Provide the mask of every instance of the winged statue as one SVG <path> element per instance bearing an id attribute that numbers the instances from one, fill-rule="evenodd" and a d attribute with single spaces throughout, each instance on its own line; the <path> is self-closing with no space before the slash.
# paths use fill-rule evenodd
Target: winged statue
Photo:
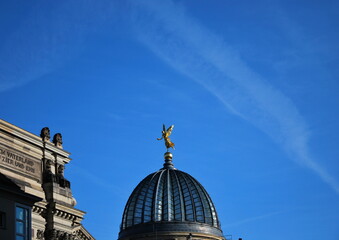
<path id="1" fill-rule="evenodd" d="M 162 137 L 161 138 L 157 138 L 157 140 L 161 140 L 164 139 L 166 148 L 167 148 L 167 152 L 169 148 L 171 148 L 175 149 L 174 146 L 175 144 L 172 142 L 171 141 L 169 137 L 171 134 L 174 127 L 174 125 L 171 125 L 166 131 L 166 128 L 164 124 L 163 125 Z"/>

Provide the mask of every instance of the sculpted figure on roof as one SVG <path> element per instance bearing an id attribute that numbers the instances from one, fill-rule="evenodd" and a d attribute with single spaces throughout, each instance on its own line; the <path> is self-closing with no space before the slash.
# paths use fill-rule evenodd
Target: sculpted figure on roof
<path id="1" fill-rule="evenodd" d="M 166 128 L 164 124 L 163 125 L 162 137 L 161 138 L 157 138 L 157 140 L 161 140 L 164 139 L 166 148 L 167 148 L 167 152 L 169 148 L 171 148 L 175 149 L 174 146 L 175 144 L 172 142 L 171 141 L 169 137 L 171 134 L 174 127 L 174 125 L 171 125 L 166 131 Z"/>

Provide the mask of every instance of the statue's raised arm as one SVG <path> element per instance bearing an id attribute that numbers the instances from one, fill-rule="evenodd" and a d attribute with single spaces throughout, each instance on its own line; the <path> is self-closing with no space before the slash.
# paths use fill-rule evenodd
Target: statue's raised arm
<path id="1" fill-rule="evenodd" d="M 166 128 L 164 124 L 163 125 L 162 137 L 161 138 L 157 138 L 157 140 L 161 140 L 164 139 L 166 148 L 167 148 L 167 152 L 169 148 L 171 148 L 175 149 L 174 146 L 175 144 L 172 142 L 171 141 L 169 137 L 171 134 L 174 127 L 174 125 L 171 125 L 166 131 Z"/>

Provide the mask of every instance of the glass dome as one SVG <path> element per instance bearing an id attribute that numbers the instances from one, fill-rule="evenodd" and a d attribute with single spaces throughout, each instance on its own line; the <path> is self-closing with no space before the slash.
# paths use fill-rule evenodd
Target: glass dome
<path id="1" fill-rule="evenodd" d="M 199 225 L 199 227 L 203 226 L 213 229 L 214 234 L 221 235 L 220 225 L 214 205 L 209 195 L 200 183 L 187 173 L 174 168 L 171 159 L 167 158 L 163 168 L 156 172 L 150 174 L 139 183 L 130 196 L 124 210 L 121 226 L 121 232 L 134 226 L 150 223 L 158 223 L 165 224 L 166 222 L 174 224 L 178 227 L 178 223 L 186 223 L 187 226 Z"/>

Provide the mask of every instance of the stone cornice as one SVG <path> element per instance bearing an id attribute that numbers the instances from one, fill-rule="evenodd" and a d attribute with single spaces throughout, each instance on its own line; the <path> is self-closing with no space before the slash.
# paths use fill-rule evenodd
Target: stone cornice
<path id="1" fill-rule="evenodd" d="M 42 215 L 46 212 L 46 208 L 41 206 L 34 205 L 32 208 L 32 210 L 34 213 L 38 213 L 36 214 Z"/>
<path id="2" fill-rule="evenodd" d="M 71 159 L 69 157 L 70 153 L 60 148 L 56 147 L 53 143 L 49 142 L 43 142 L 41 138 L 38 136 L 25 130 L 7 122 L 1 119 L 0 120 L 0 130 L 2 130 L 13 135 L 14 136 L 26 142 L 28 142 L 33 145 L 37 146 L 41 148 L 44 148 L 65 158 L 69 158 L 66 161 L 68 160 L 67 164 Z"/>
<path id="3" fill-rule="evenodd" d="M 81 238 L 79 239 L 88 240 L 95 240 L 95 238 L 85 229 L 83 225 L 80 225 L 76 226 L 73 230 L 73 231 L 77 237 Z"/>
<path id="4" fill-rule="evenodd" d="M 83 217 L 85 214 L 85 212 L 77 209 L 68 207 L 57 203 L 55 203 L 55 208 L 54 206 L 53 214 L 58 217 L 65 218 L 63 219 L 71 220 L 75 225 L 81 224 L 82 219 L 83 221 Z"/>

